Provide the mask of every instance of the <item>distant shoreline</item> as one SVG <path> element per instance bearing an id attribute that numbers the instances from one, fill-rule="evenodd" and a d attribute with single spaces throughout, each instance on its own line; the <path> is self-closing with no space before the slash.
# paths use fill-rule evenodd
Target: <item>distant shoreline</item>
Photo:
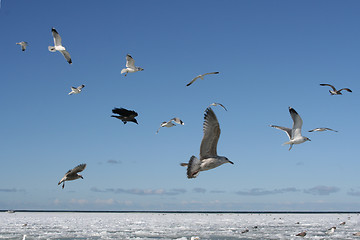
<path id="1" fill-rule="evenodd" d="M 75 210 L 22 210 L 10 209 L 16 212 L 32 212 L 37 213 L 35 212 L 42 213 L 72 213 L 70 212 L 79 213 L 149 213 L 170 214 L 196 214 L 194 213 L 201 214 L 360 214 L 360 211 L 97 211 Z M 6 212 L 10 210 L 0 210 L 0 212 Z"/>

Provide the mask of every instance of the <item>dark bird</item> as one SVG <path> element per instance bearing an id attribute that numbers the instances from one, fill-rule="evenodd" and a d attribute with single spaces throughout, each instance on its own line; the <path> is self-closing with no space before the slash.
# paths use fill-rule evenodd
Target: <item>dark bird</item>
<path id="1" fill-rule="evenodd" d="M 343 88 L 338 90 L 337 91 L 335 87 L 329 84 L 319 84 L 322 86 L 329 86 L 333 89 L 328 91 L 331 93 L 329 94 L 334 95 L 342 95 L 341 91 L 344 90 L 349 91 L 347 92 L 351 92 L 353 91 L 348 88 Z"/>
<path id="2" fill-rule="evenodd" d="M 306 231 L 296 234 L 296 236 L 301 236 L 302 237 L 306 236 Z"/>
<path id="3" fill-rule="evenodd" d="M 135 111 L 129 110 L 122 108 L 115 108 L 111 111 L 115 114 L 117 114 L 120 116 L 112 115 L 110 116 L 120 119 L 125 125 L 128 122 L 133 122 L 137 124 L 138 124 L 137 120 L 134 118 L 138 116 L 139 115 Z"/>
<path id="4" fill-rule="evenodd" d="M 84 171 L 83 170 L 85 169 L 86 165 L 87 164 L 81 164 L 68 171 L 64 176 L 59 182 L 58 184 L 59 186 L 62 182 L 63 183 L 62 188 L 64 188 L 65 182 L 66 181 L 77 180 L 75 179 L 82 178 L 83 180 L 83 176 L 77 173 Z"/>

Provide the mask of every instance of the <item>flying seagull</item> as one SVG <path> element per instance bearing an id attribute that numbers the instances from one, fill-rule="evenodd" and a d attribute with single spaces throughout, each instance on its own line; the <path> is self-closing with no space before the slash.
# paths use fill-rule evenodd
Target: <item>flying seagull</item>
<path id="1" fill-rule="evenodd" d="M 339 132 L 338 131 L 328 128 L 316 128 L 308 131 L 309 132 L 317 132 L 318 130 L 318 132 L 330 130 L 329 131 Z"/>
<path id="2" fill-rule="evenodd" d="M 68 95 L 76 94 L 80 93 L 85 86 L 86 85 L 83 85 L 79 86 L 77 88 L 73 87 L 71 87 L 71 92 L 68 93 Z"/>
<path id="3" fill-rule="evenodd" d="M 213 103 L 209 105 L 209 107 L 212 106 L 220 106 L 227 111 L 226 107 L 220 103 Z"/>
<path id="4" fill-rule="evenodd" d="M 341 91 L 344 90 L 349 91 L 347 92 L 351 92 L 353 91 L 348 88 L 343 88 L 339 90 L 335 90 L 337 89 L 333 86 L 329 84 L 319 84 L 322 86 L 329 86 L 333 89 L 328 91 L 332 94 L 330 95 L 342 95 Z"/>
<path id="5" fill-rule="evenodd" d="M 125 75 L 126 77 L 128 73 L 131 73 L 139 71 L 143 71 L 144 69 L 139 67 L 135 67 L 135 60 L 130 56 L 132 55 L 127 54 L 126 57 L 126 68 L 122 69 L 121 74 L 125 73 Z"/>
<path id="6" fill-rule="evenodd" d="M 58 184 L 59 186 L 62 182 L 63 183 L 62 188 L 64 188 L 65 182 L 66 181 L 77 180 L 75 179 L 82 178 L 83 180 L 83 176 L 77 173 L 84 171 L 83 170 L 85 169 L 86 165 L 87 164 L 81 164 L 68 171 L 64 176 L 59 182 Z"/>
<path id="7" fill-rule="evenodd" d="M 229 163 L 234 164 L 229 159 L 223 156 L 217 156 L 217 145 L 220 135 L 220 128 L 219 123 L 215 114 L 210 107 L 206 109 L 204 116 L 204 122 L 203 127 L 204 135 L 201 143 L 200 150 L 200 160 L 193 156 L 190 159 L 189 163 L 180 163 L 181 166 L 187 167 L 187 176 L 190 180 L 190 178 L 196 178 L 200 171 L 204 171 L 212 169 L 217 167 L 225 163 Z"/>
<path id="8" fill-rule="evenodd" d="M 292 129 L 284 127 L 274 125 L 270 125 L 270 127 L 273 127 L 282 130 L 286 132 L 288 136 L 290 141 L 288 142 L 283 143 L 285 144 L 290 144 L 290 148 L 289 149 L 290 151 L 294 143 L 295 144 L 300 144 L 306 141 L 311 141 L 310 139 L 301 135 L 301 129 L 303 122 L 300 116 L 299 115 L 293 108 L 289 107 L 289 111 L 293 121 L 293 125 Z"/>
<path id="9" fill-rule="evenodd" d="M 204 79 L 204 76 L 212 74 L 219 74 L 219 72 L 209 72 L 211 73 L 207 73 L 196 76 L 193 80 L 186 85 L 187 86 L 189 86 L 199 78 L 202 80 Z"/>
<path id="10" fill-rule="evenodd" d="M 159 129 L 157 130 L 156 135 L 162 127 L 166 127 L 169 128 L 174 126 L 177 125 L 172 122 L 174 122 L 181 125 L 184 125 L 184 122 L 180 119 L 176 117 L 174 118 L 173 118 L 166 122 L 162 122 Z"/>
<path id="11" fill-rule="evenodd" d="M 70 55 L 66 50 L 64 46 L 62 46 L 61 41 L 62 41 L 60 36 L 57 31 L 53 28 L 52 29 L 52 33 L 54 40 L 54 45 L 56 46 L 49 46 L 48 49 L 50 52 L 54 52 L 59 51 L 65 58 L 69 64 L 72 64 L 71 56 Z"/>
<path id="12" fill-rule="evenodd" d="M 23 41 L 17 43 L 16 44 L 21 46 L 22 51 L 25 51 L 28 44 L 27 42 Z"/>
<path id="13" fill-rule="evenodd" d="M 138 116 L 139 115 L 135 111 L 129 110 L 122 108 L 115 108 L 111 111 L 115 114 L 117 114 L 120 116 L 112 115 L 111 116 L 119 119 L 125 124 L 129 121 L 138 124 L 137 120 L 134 118 Z"/>

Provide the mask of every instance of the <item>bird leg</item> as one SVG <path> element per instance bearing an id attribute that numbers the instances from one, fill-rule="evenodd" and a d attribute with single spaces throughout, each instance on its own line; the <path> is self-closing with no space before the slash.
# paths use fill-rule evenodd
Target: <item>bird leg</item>
<path id="1" fill-rule="evenodd" d="M 65 182 L 63 182 L 62 189 L 64 189 Z"/>
<path id="2" fill-rule="evenodd" d="M 289 151 L 292 149 L 293 144 L 290 144 Z"/>

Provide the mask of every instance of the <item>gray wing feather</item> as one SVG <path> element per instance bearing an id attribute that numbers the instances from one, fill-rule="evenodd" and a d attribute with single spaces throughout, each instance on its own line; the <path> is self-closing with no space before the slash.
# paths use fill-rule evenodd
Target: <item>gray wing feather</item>
<path id="1" fill-rule="evenodd" d="M 319 84 L 322 86 L 328 86 L 332 88 L 334 92 L 335 90 L 336 92 L 336 88 L 333 86 L 329 84 Z"/>
<path id="2" fill-rule="evenodd" d="M 61 53 L 65 58 L 69 64 L 72 64 L 71 56 L 70 55 L 66 50 L 63 50 L 59 52 L 61 52 Z"/>
<path id="3" fill-rule="evenodd" d="M 62 43 L 62 40 L 60 36 L 57 31 L 53 28 L 52 30 L 52 34 L 54 39 L 54 42 L 55 46 L 60 46 L 62 45 L 61 41 Z"/>
<path id="4" fill-rule="evenodd" d="M 292 129 L 288 128 L 275 125 L 271 125 L 269 126 L 275 128 L 285 131 L 289 138 L 290 139 L 291 139 L 292 131 Z"/>
<path id="5" fill-rule="evenodd" d="M 215 114 L 211 108 L 207 108 L 205 112 L 203 128 L 204 134 L 201 144 L 200 149 L 200 160 L 202 160 L 209 157 L 216 156 L 217 156 L 217 145 L 220 135 L 221 132 L 219 123 Z"/>
<path id="6" fill-rule="evenodd" d="M 301 136 L 301 130 L 303 122 L 300 116 L 299 115 L 293 108 L 289 107 L 289 111 L 293 121 L 292 133 L 291 135 L 293 138 L 297 136 Z"/>
<path id="7" fill-rule="evenodd" d="M 126 57 L 126 67 L 135 69 L 135 62 L 133 58 L 132 59 L 131 55 L 127 54 Z"/>
<path id="8" fill-rule="evenodd" d="M 71 174 L 75 174 L 84 170 L 86 166 L 86 164 L 81 164 L 77 166 L 68 172 L 69 173 L 70 171 Z"/>

